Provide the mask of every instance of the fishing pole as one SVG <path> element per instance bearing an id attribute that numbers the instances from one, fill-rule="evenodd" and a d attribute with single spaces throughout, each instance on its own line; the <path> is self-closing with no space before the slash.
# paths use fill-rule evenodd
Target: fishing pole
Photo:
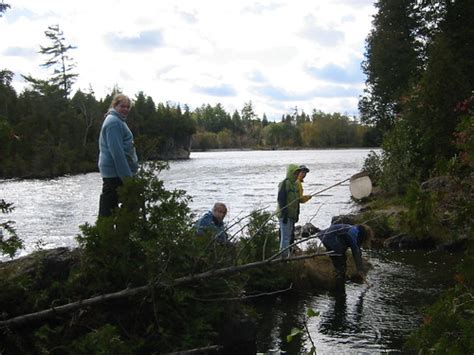
<path id="1" fill-rule="evenodd" d="M 321 190 L 314 193 L 310 194 L 310 196 L 315 196 L 320 194 L 332 188 L 340 185 L 344 183 L 345 182 L 349 181 L 352 177 L 352 176 L 350 177 L 345 179 Z"/>
<path id="2" fill-rule="evenodd" d="M 249 244 L 250 240 L 254 238 L 273 217 L 281 211 L 296 202 L 301 198 L 299 196 L 282 207 L 279 208 L 268 217 L 257 230 L 249 239 L 246 244 L 240 251 L 237 256 L 238 258 L 240 255 L 247 246 Z M 326 191 L 342 184 L 352 179 L 356 182 L 357 178 L 367 176 L 363 171 L 362 173 L 358 173 L 351 176 L 330 186 L 318 191 L 311 194 L 310 196 L 315 196 L 320 194 Z M 231 237 L 233 238 L 236 234 Z"/>

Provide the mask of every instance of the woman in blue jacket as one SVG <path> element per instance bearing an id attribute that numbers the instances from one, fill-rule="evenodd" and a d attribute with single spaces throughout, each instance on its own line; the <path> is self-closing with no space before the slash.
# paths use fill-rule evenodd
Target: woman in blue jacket
<path id="1" fill-rule="evenodd" d="M 372 229 L 368 226 L 364 224 L 357 225 L 341 224 L 333 224 L 328 228 L 317 233 L 317 237 L 321 239 L 323 244 L 327 250 L 333 252 L 334 255 L 331 255 L 331 259 L 335 269 L 336 277 L 336 290 L 343 291 L 345 288 L 345 281 L 347 265 L 346 251 L 350 248 L 357 268 L 358 274 L 363 280 L 365 276 L 362 259 L 360 246 L 368 247 L 374 235 Z"/>
<path id="2" fill-rule="evenodd" d="M 107 113 L 100 132 L 99 141 L 99 147 L 100 151 L 98 164 L 100 173 L 103 180 L 103 186 L 100 198 L 99 213 L 99 217 L 110 216 L 113 210 L 118 207 L 118 201 L 117 188 L 123 184 L 124 179 L 132 176 L 138 171 L 138 161 L 135 149 L 133 135 L 126 123 L 126 120 L 131 108 L 131 102 L 130 98 L 122 94 L 116 94 Z"/>

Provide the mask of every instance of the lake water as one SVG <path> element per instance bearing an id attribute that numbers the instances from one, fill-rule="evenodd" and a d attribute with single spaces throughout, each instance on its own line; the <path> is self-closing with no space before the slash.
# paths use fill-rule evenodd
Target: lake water
<path id="1" fill-rule="evenodd" d="M 407 252 L 403 253 L 372 251 L 367 255 L 373 267 L 367 278 L 373 286 L 367 289 L 365 285 L 348 284 L 346 297 L 337 299 L 326 293 L 310 293 L 296 297 L 284 296 L 264 301 L 262 319 L 259 325 L 259 350 L 284 349 L 290 354 L 297 354 L 309 346 L 309 339 L 299 339 L 287 345 L 284 340 L 293 327 L 301 327 L 307 307 L 320 312 L 320 316 L 309 320 L 308 327 L 319 354 L 342 353 L 372 354 L 400 351 L 404 336 L 417 327 L 421 320 L 421 308 L 431 302 L 445 283 L 451 263 L 450 255 L 429 254 L 420 258 L 420 252 Z M 278 183 L 285 177 L 288 163 L 305 164 L 310 168 L 304 183 L 305 193 L 312 194 L 347 178 L 360 171 L 364 160 L 370 151 L 366 149 L 349 149 L 343 150 L 251 151 L 227 151 L 192 153 L 190 160 L 170 162 L 170 169 L 162 172 L 161 177 L 168 189 L 184 189 L 193 198 L 190 207 L 197 216 L 210 209 L 215 201 L 227 203 L 229 210 L 227 221 L 234 221 L 261 207 L 274 213 Z M 17 256 L 28 254 L 40 245 L 44 248 L 64 246 L 73 247 L 81 223 L 95 223 L 102 180 L 97 172 L 48 180 L 0 181 L 0 198 L 13 203 L 16 210 L 6 217 L 16 222 L 17 234 L 25 241 L 26 247 Z M 301 206 L 300 224 L 310 221 L 317 227 L 324 228 L 328 226 L 333 216 L 348 213 L 357 207 L 351 202 L 348 184 L 344 183 L 314 198 Z"/>

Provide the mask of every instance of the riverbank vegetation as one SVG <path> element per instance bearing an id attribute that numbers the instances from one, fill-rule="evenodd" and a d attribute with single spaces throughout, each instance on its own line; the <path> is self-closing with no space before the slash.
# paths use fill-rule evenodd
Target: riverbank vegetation
<path id="1" fill-rule="evenodd" d="M 219 245 L 213 235 L 196 237 L 193 225 L 193 217 L 187 205 L 189 198 L 182 190 L 167 191 L 158 177 L 162 164 L 141 169 L 136 178 L 128 180 L 119 193 L 124 204 L 112 216 L 99 219 L 96 224 L 81 226 L 82 232 L 77 238 L 79 247 L 71 252 L 65 248 L 39 251 L 28 257 L 0 264 L 0 302 L 3 306 L 0 323 L 0 352 L 5 353 L 94 353 L 115 351 L 121 353 L 165 353 L 180 350 L 212 347 L 228 354 L 255 353 L 255 326 L 252 299 L 299 289 L 328 286 L 331 281 L 332 266 L 328 256 L 316 250 L 287 259 L 279 258 L 277 225 L 268 212 L 254 212 L 246 229 L 239 238 L 231 236 L 233 243 Z"/>
<path id="2" fill-rule="evenodd" d="M 396 201 L 396 207 L 381 206 L 380 201 L 377 209 L 396 210 L 402 213 L 385 213 L 384 226 L 389 227 L 396 215 L 397 231 L 408 236 L 404 242 L 415 241 L 418 247 L 439 247 L 448 252 L 456 247 L 461 251 L 458 275 L 453 275 L 454 287 L 447 290 L 437 303 L 427 310 L 424 323 L 407 344 L 407 349 L 416 350 L 420 353 L 472 353 L 474 349 L 473 341 L 474 307 L 474 280 L 472 270 L 473 255 L 474 177 L 473 169 L 474 163 L 474 95 L 474 31 L 471 24 L 474 13 L 474 2 L 465 0 L 449 1 L 398 1 L 379 0 L 376 4 L 378 11 L 374 18 L 374 27 L 367 40 L 367 49 L 364 69 L 367 76 L 367 87 L 359 105 L 363 122 L 375 124 L 383 133 L 382 154 L 372 154 L 366 162 L 366 167 L 383 192 L 383 201 Z"/>

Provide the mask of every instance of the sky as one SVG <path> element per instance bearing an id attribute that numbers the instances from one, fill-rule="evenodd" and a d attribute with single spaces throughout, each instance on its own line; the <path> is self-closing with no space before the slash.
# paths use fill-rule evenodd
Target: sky
<path id="1" fill-rule="evenodd" d="M 21 75 L 30 75 L 39 79 L 47 79 L 54 69 L 41 67 L 48 57 L 39 53 L 40 47 L 51 45 L 44 32 L 52 25 L 59 25 L 68 44 L 78 47 L 67 52 L 73 58 L 78 76 L 73 89 L 88 92 L 92 88 L 96 98 L 103 98 L 116 87 L 133 98 L 140 92 L 152 97 L 155 103 L 164 102 L 189 106 L 191 110 L 206 104 L 215 105 L 220 103 L 229 114 L 241 109 L 249 101 L 260 118 L 264 113 L 269 120 L 279 120 L 283 114 L 319 110 L 328 113 L 338 112 L 352 116 L 358 116 L 357 104 L 364 87 L 365 78 L 360 66 L 364 59 L 365 41 L 371 29 L 375 8 L 372 0 L 154 0 L 95 0 L 72 1 L 58 0 L 2 0 L 11 6 L 0 19 L 0 69 L 8 69 L 15 73 L 13 85 L 18 94 L 27 86 Z"/>

